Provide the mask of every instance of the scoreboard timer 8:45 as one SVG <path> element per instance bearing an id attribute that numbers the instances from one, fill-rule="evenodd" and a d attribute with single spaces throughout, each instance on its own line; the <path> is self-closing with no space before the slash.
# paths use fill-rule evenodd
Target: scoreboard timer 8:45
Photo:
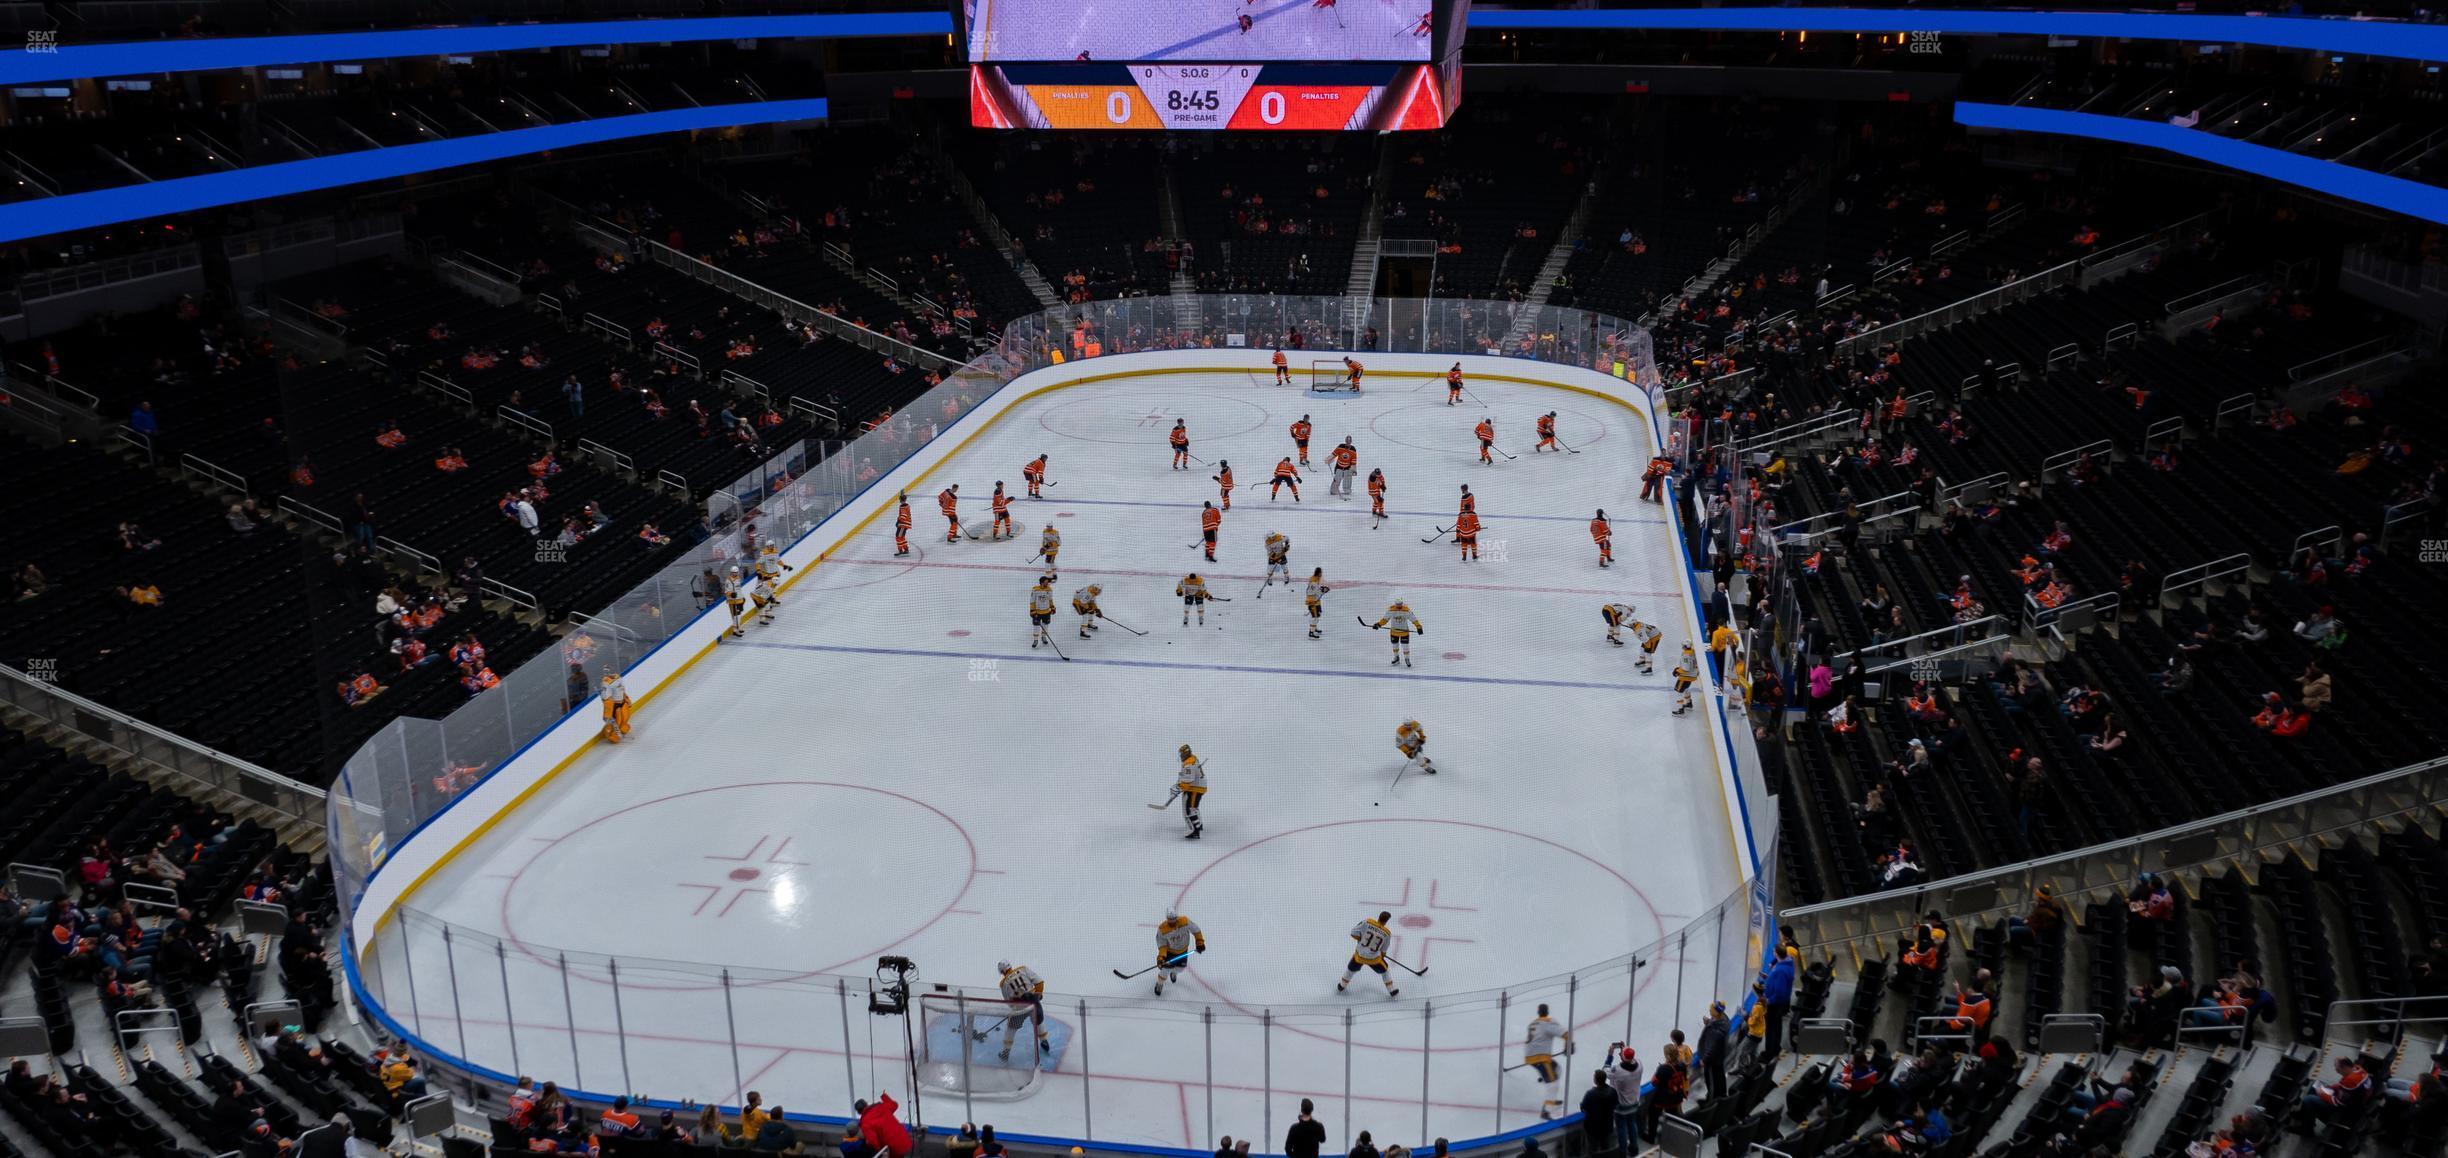
<path id="1" fill-rule="evenodd" d="M 1073 63 L 973 64 L 970 88 L 973 125 L 984 128 L 1086 130 L 1403 130 L 1440 128 L 1450 113 L 1453 95 L 1442 71 L 1433 65 L 1390 63 Z"/>

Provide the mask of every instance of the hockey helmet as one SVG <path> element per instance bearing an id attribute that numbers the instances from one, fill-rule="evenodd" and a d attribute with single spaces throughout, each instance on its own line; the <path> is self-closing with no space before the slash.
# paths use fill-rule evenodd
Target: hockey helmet
<path id="1" fill-rule="evenodd" d="M 997 963 L 998 972 L 1003 973 L 1008 973 L 1012 970 L 1012 966 L 1008 959 L 1000 959 Z"/>

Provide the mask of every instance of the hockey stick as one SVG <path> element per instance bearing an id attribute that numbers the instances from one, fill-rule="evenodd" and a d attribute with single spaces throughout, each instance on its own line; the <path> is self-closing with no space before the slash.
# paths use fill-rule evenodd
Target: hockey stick
<path id="1" fill-rule="evenodd" d="M 1395 965 L 1416 976 L 1424 976 L 1427 971 L 1426 967 L 1415 969 L 1389 956 L 1383 958 L 1388 962 Z"/>
<path id="2" fill-rule="evenodd" d="M 1195 455 L 1184 452 L 1184 456 L 1195 462 L 1203 466 L 1212 466 L 1206 460 L 1200 459 Z"/>
<path id="3" fill-rule="evenodd" d="M 1567 444 L 1563 443 L 1561 439 L 1557 438 L 1555 442 L 1570 454 L 1578 454 L 1582 452 L 1572 448 Z"/>
<path id="4" fill-rule="evenodd" d="M 1463 389 L 1464 396 L 1469 398 L 1474 403 L 1486 408 L 1486 404 L 1465 386 Z"/>
<path id="5" fill-rule="evenodd" d="M 1412 761 L 1407 760 L 1398 771 L 1397 778 L 1389 785 L 1388 794 L 1389 798 L 1399 786 L 1399 782 L 1407 772 Z"/>
<path id="6" fill-rule="evenodd" d="M 1061 652 L 1058 644 L 1053 641 L 1050 630 L 1047 634 L 1047 645 L 1052 648 L 1060 659 L 1065 662 L 1070 662 L 1068 656 Z"/>
<path id="7" fill-rule="evenodd" d="M 1382 630 L 1382 625 L 1370 623 L 1363 618 L 1356 615 L 1355 620 L 1363 626 L 1373 629 Z"/>
<path id="8" fill-rule="evenodd" d="M 1115 625 L 1137 636 L 1143 636 L 1147 633 L 1129 627 L 1114 620 L 1098 611 L 1097 617 Z"/>
<path id="9" fill-rule="evenodd" d="M 1161 962 L 1131 973 L 1123 973 L 1119 968 L 1112 971 L 1117 978 L 1128 980 L 1133 979 L 1146 973 L 1161 968 L 1173 968 L 1178 967 L 1189 959 L 1189 954 L 1182 954 L 1169 961 Z"/>
<path id="10" fill-rule="evenodd" d="M 1438 528 L 1438 533 L 1435 537 L 1429 538 L 1425 538 L 1419 541 L 1425 543 L 1435 543 L 1451 533 L 1451 528 Z"/>
<path id="11" fill-rule="evenodd" d="M 1170 807 L 1172 803 L 1180 797 L 1181 794 L 1177 787 L 1165 802 L 1148 804 L 1148 807 L 1154 810 L 1162 811 Z"/>
<path id="12" fill-rule="evenodd" d="M 1558 1054 L 1552 1056 L 1558 1058 L 1569 1057 L 1577 1051 L 1577 1043 L 1567 1043 L 1564 1049 Z M 1527 1061 L 1503 1067 L 1500 1072 L 1509 1072 L 1513 1070 L 1528 1067 L 1535 1064 Z"/>
<path id="13" fill-rule="evenodd" d="M 1508 461 L 1515 460 L 1517 456 L 1512 455 L 1506 452 L 1502 451 L 1500 447 L 1495 447 L 1491 442 L 1490 448 L 1495 450 L 1495 452 L 1503 457 Z"/>

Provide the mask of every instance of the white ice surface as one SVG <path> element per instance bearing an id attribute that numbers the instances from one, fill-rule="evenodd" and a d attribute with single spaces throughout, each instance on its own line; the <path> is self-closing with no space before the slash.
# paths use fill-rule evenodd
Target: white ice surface
<path id="1" fill-rule="evenodd" d="M 1585 1045 L 1558 1095 L 1576 1103 L 1599 1047 L 1624 1035 L 1627 976 L 1621 967 L 1563 975 L 1653 944 L 1736 888 L 1734 841 L 1703 721 L 1671 717 L 1668 669 L 1690 623 L 1662 510 L 1635 498 L 1651 435 L 1634 414 L 1583 394 L 1484 380 L 1472 389 L 1491 409 L 1445 407 L 1440 383 L 1391 382 L 1359 398 L 1318 399 L 1251 373 L 1159 374 L 1065 388 L 1024 404 L 949 461 L 914 499 L 913 556 L 893 559 L 890 510 L 789 588 L 778 621 L 725 644 L 641 707 L 630 743 L 593 749 L 410 896 L 370 964 L 394 1014 L 439 1049 L 590 1090 L 729 1101 L 745 1086 L 796 1112 L 846 1114 L 851 1092 L 906 1091 L 898 1021 L 866 1015 L 864 979 L 881 952 L 913 957 L 926 983 L 990 988 L 999 957 L 1036 967 L 1069 1039 L 1037 1093 L 975 1113 L 1006 1131 L 1200 1148 L 1271 1127 L 1258 1149 L 1276 1151 L 1298 1095 L 1317 1098 L 1335 1140 L 1352 1128 L 1410 1141 L 1427 1108 L 1429 1133 L 1468 1138 L 1534 1122 L 1540 1091 L 1526 1070 L 1503 1076 L 1536 1001 L 1572 1009 Z M 1252 486 L 1236 494 L 1213 568 L 1191 547 L 1211 471 L 1169 471 L 1163 435 L 1187 417 L 1196 454 L 1256 481 L 1291 447 L 1285 427 L 1306 412 L 1317 426 L 1301 504 Z M 1651 952 L 1632 1040 L 1653 1061 L 1687 970 L 1681 1025 L 1695 1026 L 1721 952 L 1695 933 L 1690 950 Z M 1051 453 L 1048 500 L 1014 499 L 1019 541 L 945 543 L 933 491 L 958 481 L 972 521 L 998 478 L 1018 495 L 1022 462 Z M 1430 970 L 1389 1001 L 1370 974 L 1336 995 L 1353 920 L 1393 909 L 1396 958 Z M 1175 904 L 1207 930 L 1210 949 L 1164 998 L 1114 976 L 1152 962 L 1152 925 Z M 1027 598 L 1040 526 L 1063 532 L 1056 639 L 1070 660 L 1028 647 Z M 1297 592 L 1259 593 L 1266 532 L 1290 535 L 1296 573 L 1326 568 L 1325 639 L 1309 641 Z M 1388 524 L 1372 531 L 1365 497 L 1328 497 L 1326 450 L 1347 434 L 1390 481 Z M 1668 632 L 1651 678 L 1604 640 L 1599 604 L 1631 601 Z M 1157 813 L 1185 741 L 1208 761 L 1205 839 L 1186 842 L 1178 811 Z M 1461 482 L 1479 494 L 1483 561 L 1419 541 L 1450 519 Z M 1426 622 L 1411 668 L 1393 667 L 1375 620 L 1399 592 Z M 1396 776 L 1395 725 L 1416 717 L 1441 774 Z M 1092 580 L 1121 624 L 1080 641 L 1067 600 Z M 1172 584 L 1195 567 L 1227 598 L 1186 629 Z M 1530 454 L 1532 420 L 1552 408 L 1577 455 Z M 1490 412 L 1512 460 L 1478 466 L 1468 428 Z M 1600 571 L 1585 522 L 1603 504 L 1616 525 L 1616 566 Z M 1351 1115 L 1343 1114 L 1345 1010 L 1352 1011 Z M 1207 1013 L 1213 1013 L 1214 1131 L 1208 1127 Z M 963 1117 L 934 1097 L 930 1124 Z"/>

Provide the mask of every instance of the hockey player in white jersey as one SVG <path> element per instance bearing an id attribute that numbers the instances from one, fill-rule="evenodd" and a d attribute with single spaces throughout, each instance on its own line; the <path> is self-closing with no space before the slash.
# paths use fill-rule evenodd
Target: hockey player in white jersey
<path id="1" fill-rule="evenodd" d="M 1005 1018 L 999 1059 L 1007 1061 L 1019 1027 L 1024 1021 L 1032 1026 L 1037 1050 L 1051 1052 L 1051 1043 L 1044 1023 L 1043 998 L 1046 983 L 1033 969 L 1024 965 L 1016 966 L 1004 959 L 997 964 L 1001 977 L 999 988 L 1005 999 L 1026 1004 L 1026 1012 L 1016 1012 Z M 972 1036 L 983 1039 L 984 1031 Z"/>
<path id="2" fill-rule="evenodd" d="M 1390 912 L 1381 911 L 1375 918 L 1363 920 L 1355 924 L 1349 934 L 1355 944 L 1344 975 L 1337 985 L 1338 993 L 1347 991 L 1348 986 L 1361 968 L 1370 968 L 1380 976 L 1388 997 L 1398 996 L 1399 992 L 1388 970 L 1386 955 L 1392 937 L 1388 925 L 1391 919 Z"/>
<path id="3" fill-rule="evenodd" d="M 1398 595 L 1380 619 L 1369 626 L 1388 630 L 1393 657 L 1389 663 L 1410 666 L 1410 641 L 1413 634 L 1424 634 L 1424 625 L 1406 603 Z"/>
<path id="4" fill-rule="evenodd" d="M 1307 582 L 1304 600 L 1309 621 L 1307 638 L 1316 639 L 1322 638 L 1322 599 L 1332 589 L 1324 580 L 1322 567 L 1314 569 Z"/>
<path id="5" fill-rule="evenodd" d="M 740 567 L 732 566 L 726 570 L 721 581 L 722 596 L 730 617 L 729 637 L 744 637 L 743 621 L 746 605 L 746 597 L 741 580 Z"/>
<path id="6" fill-rule="evenodd" d="M 1289 571 L 1288 554 L 1290 545 L 1288 537 L 1279 532 L 1269 532 L 1264 541 L 1267 564 L 1263 588 L 1270 587 L 1279 579 L 1288 587 L 1294 583 Z"/>
<path id="7" fill-rule="evenodd" d="M 1157 928 L 1157 979 L 1154 986 L 1155 995 L 1163 995 L 1167 981 L 1177 981 L 1192 952 L 1205 953 L 1206 947 L 1203 931 L 1196 923 L 1169 907 L 1163 921 Z"/>
<path id="8" fill-rule="evenodd" d="M 1571 1040 L 1569 1031 L 1552 1018 L 1548 1006 L 1543 1003 L 1538 1006 L 1537 1015 L 1526 1028 L 1523 1064 L 1535 1069 L 1542 1087 L 1541 1119 L 1550 1119 L 1554 1109 L 1563 1105 L 1560 1095 L 1561 1066 L 1558 1060 Z"/>
<path id="9" fill-rule="evenodd" d="M 778 606 L 781 601 L 778 591 L 783 573 L 796 569 L 780 557 L 779 544 L 769 540 L 762 545 L 754 566 L 756 576 L 762 586 L 769 590 L 767 606 Z M 770 612 L 766 619 L 770 622 Z"/>
<path id="10" fill-rule="evenodd" d="M 1088 639 L 1094 631 L 1098 630 L 1101 611 L 1097 601 L 1102 589 L 1100 584 L 1092 583 L 1076 591 L 1071 604 L 1079 617 L 1078 631 L 1080 639 Z"/>
<path id="11" fill-rule="evenodd" d="M 1049 573 L 1041 576 L 1029 593 L 1029 614 L 1031 626 L 1031 648 L 1052 645 L 1050 625 L 1056 611 L 1055 599 L 1051 586 L 1054 576 Z"/>

